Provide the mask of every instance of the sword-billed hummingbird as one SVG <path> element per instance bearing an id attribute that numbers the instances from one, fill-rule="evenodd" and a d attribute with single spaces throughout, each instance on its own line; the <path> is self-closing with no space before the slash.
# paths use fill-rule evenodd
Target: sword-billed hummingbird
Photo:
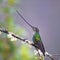
<path id="1" fill-rule="evenodd" d="M 37 51 L 38 49 L 41 50 L 41 51 L 45 57 L 45 50 L 41 37 L 39 33 L 39 29 L 38 28 L 33 26 L 26 21 L 24 17 L 20 14 L 18 10 L 17 11 L 17 12 L 22 19 L 31 27 L 34 32 L 33 39 L 34 44 L 39 48 L 37 49 L 36 47 Z"/>

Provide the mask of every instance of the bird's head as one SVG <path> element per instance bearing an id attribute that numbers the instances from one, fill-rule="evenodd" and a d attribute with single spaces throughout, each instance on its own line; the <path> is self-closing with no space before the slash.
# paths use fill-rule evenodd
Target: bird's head
<path id="1" fill-rule="evenodd" d="M 39 32 L 39 29 L 36 27 L 32 27 L 33 31 L 35 32 Z"/>

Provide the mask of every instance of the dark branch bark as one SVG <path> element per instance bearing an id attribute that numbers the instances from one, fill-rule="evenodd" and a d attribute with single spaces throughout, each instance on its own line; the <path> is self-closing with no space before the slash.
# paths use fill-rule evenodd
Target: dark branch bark
<path id="1" fill-rule="evenodd" d="M 23 41 L 36 48 L 39 49 L 34 43 L 26 39 L 23 39 L 17 35 L 13 34 L 15 33 L 9 32 L 9 31 L 5 29 L 5 30 L 0 28 L 0 32 L 2 32 L 8 34 L 9 35 L 10 33 L 12 37 L 13 35 L 13 37 L 18 39 L 19 40 Z M 55 60 L 52 55 L 47 52 L 47 55 L 45 51 L 45 55 L 46 55 L 50 58 L 52 59 L 50 60 Z M 56 55 L 56 54 L 55 53 L 55 55 Z M 57 55 L 58 55 L 58 54 L 57 53 Z M 40 58 L 40 60 L 41 60 L 41 59 Z"/>

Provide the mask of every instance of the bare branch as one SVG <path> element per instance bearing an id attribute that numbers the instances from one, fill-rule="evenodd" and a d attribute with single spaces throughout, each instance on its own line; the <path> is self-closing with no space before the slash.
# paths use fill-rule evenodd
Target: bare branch
<path id="1" fill-rule="evenodd" d="M 0 31 L 5 33 L 9 35 L 9 34 L 14 37 L 18 39 L 27 43 L 30 45 L 35 46 L 33 47 L 38 48 L 34 43 L 27 40 L 28 39 L 23 39 L 17 35 L 13 33 L 6 30 L 7 29 L 4 30 L 0 28 Z"/>
<path id="2" fill-rule="evenodd" d="M 32 46 L 40 50 L 34 43 L 26 39 L 24 39 L 13 33 L 8 31 L 9 30 L 3 29 L 0 28 L 0 32 L 7 33 L 5 34 L 10 35 L 10 38 L 13 37 L 26 43 L 27 43 Z M 52 59 L 50 60 L 55 60 L 52 55 L 47 52 L 45 52 L 45 56 L 49 56 L 48 57 Z M 53 54 L 58 56 L 59 55 L 60 56 L 59 54 Z M 39 60 L 41 60 L 40 58 Z"/>

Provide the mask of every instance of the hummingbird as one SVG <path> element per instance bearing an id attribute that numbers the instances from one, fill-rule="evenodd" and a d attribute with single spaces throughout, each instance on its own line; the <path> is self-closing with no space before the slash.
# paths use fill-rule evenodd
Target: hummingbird
<path id="1" fill-rule="evenodd" d="M 45 57 L 45 50 L 41 37 L 39 33 L 39 29 L 38 28 L 33 26 L 25 20 L 25 18 L 20 14 L 18 10 L 17 11 L 18 15 L 31 27 L 34 32 L 34 34 L 32 38 L 33 42 L 37 47 L 36 49 L 37 51 L 40 50 Z"/>

